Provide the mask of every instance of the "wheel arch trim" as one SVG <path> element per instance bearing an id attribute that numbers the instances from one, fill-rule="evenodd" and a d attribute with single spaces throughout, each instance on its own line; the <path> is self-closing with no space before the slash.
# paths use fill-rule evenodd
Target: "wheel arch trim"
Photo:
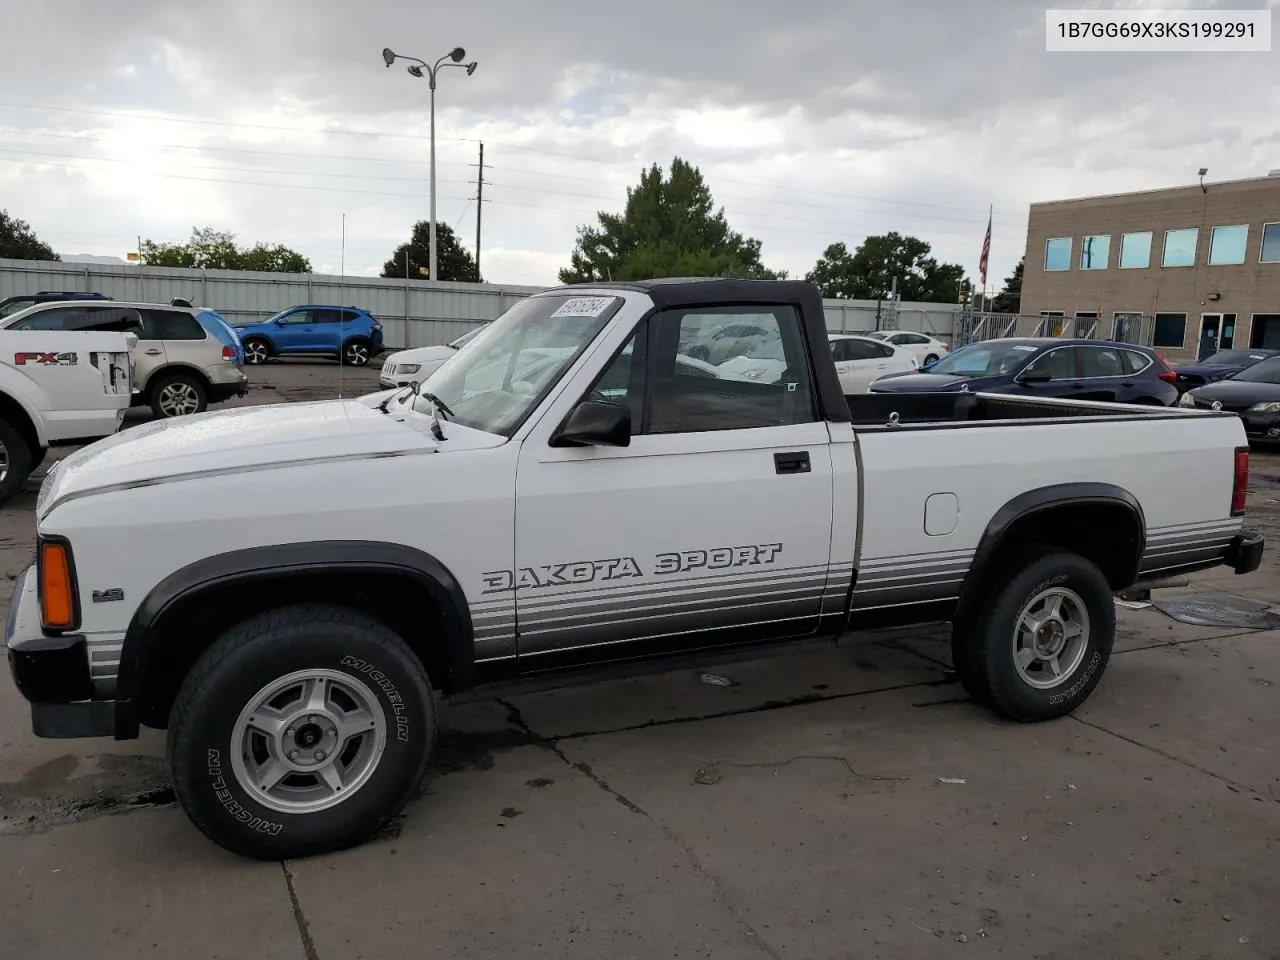
<path id="1" fill-rule="evenodd" d="M 314 541 L 247 548 L 204 558 L 175 571 L 154 587 L 137 607 L 125 634 L 116 688 L 117 712 L 116 739 L 136 737 L 139 724 L 136 703 L 142 692 L 140 685 L 160 640 L 159 624 L 180 604 L 210 589 L 321 572 L 385 572 L 410 576 L 426 589 L 440 610 L 445 624 L 443 643 L 451 690 L 468 690 L 473 683 L 474 667 L 473 630 L 469 606 L 459 582 L 443 563 L 430 554 L 406 545 L 373 541 L 345 540 L 341 541 Z"/>
<path id="2" fill-rule="evenodd" d="M 1131 492 L 1115 484 L 1096 482 L 1071 482 L 1032 489 L 1013 497 L 995 512 L 984 531 L 962 588 L 958 609 L 965 610 L 972 604 L 978 586 L 989 572 L 1018 523 L 1057 508 L 1072 506 L 1093 506 L 1119 508 L 1130 514 L 1136 526 L 1137 534 L 1132 555 L 1124 558 L 1122 568 L 1136 577 L 1140 559 L 1145 550 L 1146 534 L 1146 519 L 1141 504 Z"/>

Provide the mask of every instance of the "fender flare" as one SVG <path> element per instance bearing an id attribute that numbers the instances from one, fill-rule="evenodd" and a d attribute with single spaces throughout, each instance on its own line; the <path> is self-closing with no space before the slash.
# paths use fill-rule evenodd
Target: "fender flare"
<path id="1" fill-rule="evenodd" d="M 474 666 L 473 630 L 469 606 L 460 584 L 448 568 L 434 556 L 407 545 L 374 541 L 334 540 L 273 545 L 236 550 L 198 560 L 170 574 L 152 589 L 135 610 L 124 639 L 116 689 L 116 739 L 136 737 L 139 725 L 136 708 L 140 679 L 145 674 L 160 634 L 155 628 L 175 606 L 211 588 L 317 572 L 378 571 L 408 575 L 419 582 L 438 605 L 445 622 L 444 641 L 451 688 L 465 691 L 473 684 Z"/>
<path id="2" fill-rule="evenodd" d="M 995 512 L 981 537 L 968 573 L 963 584 L 958 609 L 963 609 L 971 602 L 973 591 L 990 570 L 1015 525 L 1021 521 L 1040 513 L 1062 506 L 1092 505 L 1122 508 L 1131 514 L 1138 531 L 1132 557 L 1125 557 L 1122 569 L 1130 570 L 1136 578 L 1139 561 L 1145 550 L 1146 534 L 1145 514 L 1138 499 L 1129 491 L 1115 484 L 1096 482 L 1070 482 L 1032 489 L 1015 496 Z"/>

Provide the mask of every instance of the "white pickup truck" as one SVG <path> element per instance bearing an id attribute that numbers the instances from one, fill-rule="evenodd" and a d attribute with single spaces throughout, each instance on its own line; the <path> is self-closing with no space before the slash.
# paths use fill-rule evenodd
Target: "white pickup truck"
<path id="1" fill-rule="evenodd" d="M 1 331 L 0 336 L 0 506 L 9 500 L 44 459 L 50 445 L 83 443 L 113 434 L 117 431 L 130 404 L 133 368 L 130 354 L 138 339 L 134 335 L 112 330 L 76 331 Z"/>
<path id="2" fill-rule="evenodd" d="M 253 858 L 300 857 L 361 842 L 401 809 L 424 775 L 435 741 L 437 700 L 598 676 L 646 662 L 656 669 L 886 626 L 951 621 L 956 672 L 970 695 L 1017 722 L 1059 717 L 1081 704 L 1100 681 L 1114 643 L 1114 592 L 1165 575 L 1225 564 L 1244 574 L 1259 567 L 1263 539 L 1243 528 L 1249 453 L 1239 418 L 1212 412 L 974 394 L 842 395 L 816 288 L 793 281 L 682 280 L 561 288 L 523 299 L 420 385 L 370 398 L 238 409 L 143 426 L 76 452 L 51 471 L 38 498 L 38 561 L 17 583 L 6 633 L 13 673 L 41 737 L 136 736 L 141 725 L 165 729 L 176 795 L 196 825 L 221 846 Z M 681 362 L 682 329 L 743 314 L 775 332 L 788 363 L 765 379 L 718 378 L 710 365 Z"/>

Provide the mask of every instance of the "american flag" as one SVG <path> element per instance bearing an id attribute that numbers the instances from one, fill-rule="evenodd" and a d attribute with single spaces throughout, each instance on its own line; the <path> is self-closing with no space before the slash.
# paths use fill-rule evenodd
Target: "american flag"
<path id="1" fill-rule="evenodd" d="M 993 207 L 989 209 L 989 218 L 979 263 L 979 269 L 983 286 L 986 287 L 991 239 Z"/>

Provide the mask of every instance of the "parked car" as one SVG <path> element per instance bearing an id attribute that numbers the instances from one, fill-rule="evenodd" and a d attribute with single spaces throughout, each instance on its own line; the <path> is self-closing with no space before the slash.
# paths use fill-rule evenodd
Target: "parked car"
<path id="1" fill-rule="evenodd" d="M 940 359 L 926 371 L 878 379 L 870 388 L 875 393 L 916 393 L 968 391 L 1164 406 L 1174 405 L 1178 398 L 1174 372 L 1156 351 L 1145 347 L 1101 341 L 1052 338 L 1008 338 L 978 342 Z"/>
<path id="2" fill-rule="evenodd" d="M 1181 396 L 1178 406 L 1227 411 L 1240 415 L 1246 435 L 1250 441 L 1270 444 L 1280 442 L 1280 356 L 1273 356 L 1254 364 L 1231 376 L 1191 390 Z"/>
<path id="3" fill-rule="evenodd" d="M 777 650 L 879 627 L 950 621 L 956 677 L 976 701 L 1020 723 L 1064 717 L 1086 702 L 1104 676 L 1115 638 L 1115 593 L 1168 575 L 1224 565 L 1241 574 L 1259 568 L 1265 541 L 1244 526 L 1249 457 L 1240 420 L 1231 414 L 992 395 L 844 395 L 834 366 L 819 289 L 798 281 L 681 280 L 558 287 L 522 299 L 429 380 L 409 404 L 346 400 L 251 407 L 126 433 L 77 452 L 48 473 L 36 507 L 37 561 L 16 577 L 7 633 L 11 671 L 38 736 L 136 738 L 142 726 L 167 729 L 168 765 L 177 799 L 209 839 L 242 856 L 287 860 L 352 846 L 376 834 L 417 792 L 435 744 L 437 702 L 636 669 L 637 662 L 669 668 L 758 645 Z M 786 351 L 788 376 L 773 384 L 686 374 L 674 363 L 683 319 L 706 307 L 765 316 Z M 526 392 L 485 371 L 518 368 L 526 351 L 565 350 Z"/>
<path id="4" fill-rule="evenodd" d="M 914 372 L 917 368 L 917 359 L 909 348 L 897 346 L 883 339 L 842 334 L 832 334 L 829 338 L 837 372 L 842 388 L 846 394 L 866 393 L 873 381 L 888 375 Z"/>
<path id="5" fill-rule="evenodd" d="M 244 353 L 235 331 L 216 310 L 162 304 L 110 302 L 64 302 L 42 303 L 0 321 L 2 329 L 36 331 L 114 329 L 135 333 L 132 405 L 149 405 L 156 418 L 178 417 L 205 411 L 209 405 L 247 394 L 248 381 L 243 371 Z"/>
<path id="6" fill-rule="evenodd" d="M 949 348 L 943 341 L 919 332 L 911 331 L 876 331 L 867 335 L 873 338 L 882 340 L 892 345 L 908 349 L 914 356 L 918 365 L 922 367 L 927 364 L 931 364 L 949 353 Z"/>
<path id="7" fill-rule="evenodd" d="M 1197 361 L 1174 363 L 1172 368 L 1177 376 L 1176 385 L 1180 393 L 1230 377 L 1251 366 L 1270 357 L 1280 355 L 1280 350 L 1272 349 L 1260 349 L 1240 350 L 1233 349 L 1218 351 L 1203 360 Z"/>
<path id="8" fill-rule="evenodd" d="M 700 336 L 682 346 L 680 352 L 689 357 L 706 361 L 718 366 L 730 359 L 747 353 L 776 336 L 776 330 L 749 320 L 745 322 L 722 323 L 709 329 L 705 322 L 701 324 L 702 331 Z"/>
<path id="9" fill-rule="evenodd" d="M 380 373 L 379 384 L 384 389 L 407 386 L 424 381 L 447 360 L 476 336 L 485 327 L 481 326 L 471 330 L 445 345 L 405 349 L 391 354 L 386 359 Z"/>
<path id="10" fill-rule="evenodd" d="M 88 292 L 52 291 L 44 291 L 34 294 L 26 294 L 7 297 L 0 301 L 0 318 L 12 315 L 31 306 L 42 303 L 87 300 L 108 300 L 112 299 L 100 293 Z"/>
<path id="11" fill-rule="evenodd" d="M 368 311 L 354 307 L 304 305 L 291 307 L 260 323 L 239 323 L 233 324 L 244 346 L 246 363 L 256 365 L 281 356 L 310 355 L 331 357 L 351 366 L 364 366 L 383 351 L 383 329 L 381 323 Z"/>
<path id="12" fill-rule="evenodd" d="M 132 388 L 131 357 L 137 337 L 120 331 L 77 331 L 0 329 L 0 505 L 15 495 L 54 445 L 87 443 L 116 433 L 130 403 Z"/>

